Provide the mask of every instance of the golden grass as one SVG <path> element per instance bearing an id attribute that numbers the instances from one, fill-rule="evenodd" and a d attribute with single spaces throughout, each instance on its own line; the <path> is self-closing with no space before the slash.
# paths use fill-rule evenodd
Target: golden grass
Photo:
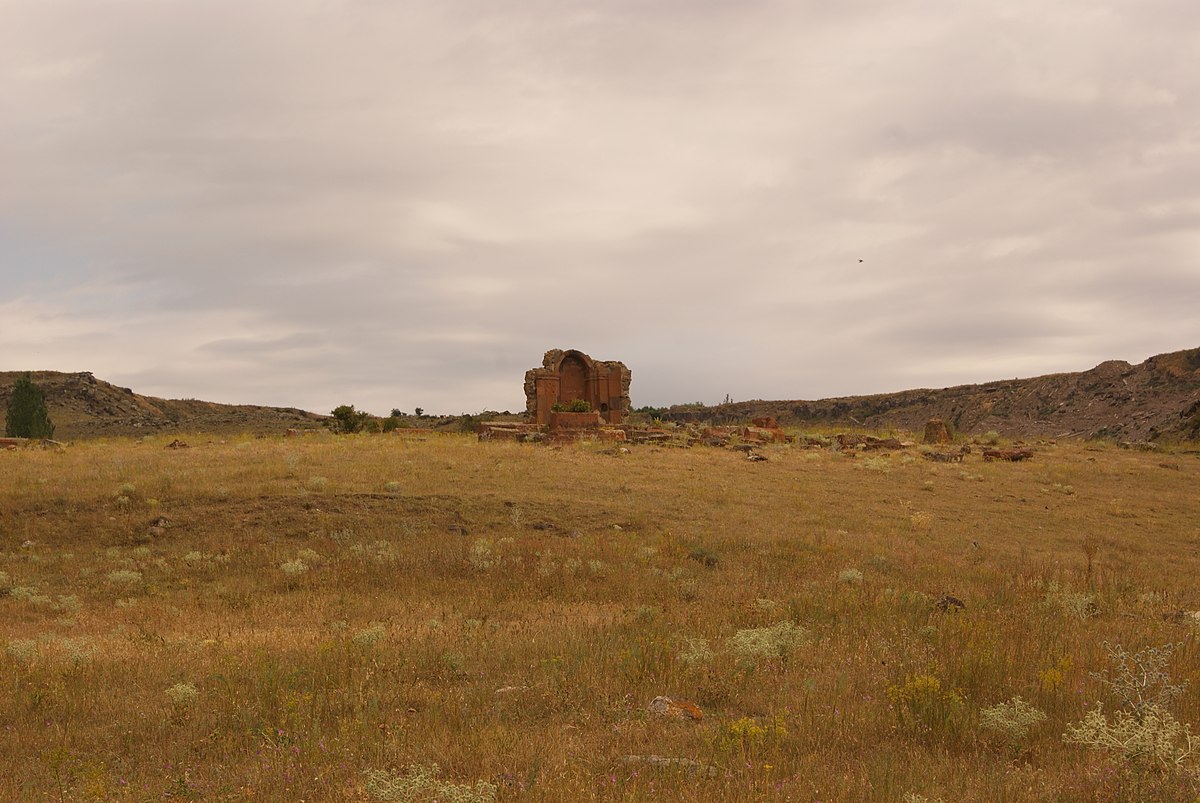
<path id="1" fill-rule="evenodd" d="M 466 436 L 237 439 L 216 443 L 196 434 L 189 450 L 165 450 L 163 439 L 78 443 L 65 450 L 0 453 L 0 800 L 369 800 L 366 771 L 438 765 L 447 784 L 494 783 L 502 800 L 887 800 L 983 801 L 1193 799 L 1196 777 L 1128 764 L 1062 741 L 1063 732 L 1109 696 L 1089 673 L 1106 669 L 1105 640 L 1133 649 L 1179 642 L 1170 667 L 1176 681 L 1192 681 L 1171 710 L 1182 721 L 1200 725 L 1200 626 L 1175 612 L 1200 610 L 1200 462 L 1193 455 L 1163 455 L 1074 443 L 1042 447 L 1030 463 L 932 464 L 909 454 L 852 457 L 779 445 L 763 449 L 771 461 L 753 464 L 733 450 L 632 447 L 628 454 L 588 443 L 557 448 L 478 442 Z M 989 737 L 979 713 L 1018 696 L 1048 715 L 1018 744 Z M 798 645 L 771 655 L 738 653 L 739 633 L 782 623 L 804 629 Z M 658 722 L 645 709 L 657 694 L 692 700 L 706 712 L 701 722 Z M 693 767 L 622 761 L 631 755 L 690 759 Z M 964 611 L 934 605 L 943 592 L 965 601 Z"/>

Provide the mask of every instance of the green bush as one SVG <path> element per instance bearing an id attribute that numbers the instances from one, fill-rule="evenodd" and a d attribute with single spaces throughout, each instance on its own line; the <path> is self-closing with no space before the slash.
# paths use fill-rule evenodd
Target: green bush
<path id="1" fill-rule="evenodd" d="M 354 405 L 341 405 L 331 410 L 331 415 L 336 421 L 338 431 L 344 433 L 354 433 L 362 430 L 370 418 L 370 414 L 364 411 L 355 410 Z"/>
<path id="2" fill-rule="evenodd" d="M 557 412 L 584 413 L 592 411 L 590 403 L 582 399 L 576 399 L 566 403 L 558 403 L 552 406 L 552 411 Z"/>

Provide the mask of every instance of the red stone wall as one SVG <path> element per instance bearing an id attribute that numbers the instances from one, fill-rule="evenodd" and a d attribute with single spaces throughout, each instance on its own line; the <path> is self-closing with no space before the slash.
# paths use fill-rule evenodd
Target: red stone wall
<path id="1" fill-rule="evenodd" d="M 557 404 L 566 404 L 579 399 L 587 401 L 603 420 L 611 424 L 619 424 L 623 416 L 630 408 L 629 395 L 630 371 L 623 363 L 616 361 L 594 361 L 587 355 L 577 351 L 553 349 L 544 354 L 543 366 L 526 372 L 525 389 L 527 400 L 527 411 L 538 425 L 549 425 L 552 407 Z"/>

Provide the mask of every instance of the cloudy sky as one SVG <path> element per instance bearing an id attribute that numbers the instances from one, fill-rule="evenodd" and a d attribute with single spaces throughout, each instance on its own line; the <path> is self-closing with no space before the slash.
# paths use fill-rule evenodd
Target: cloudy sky
<path id="1" fill-rule="evenodd" d="M 1200 3 L 1195 0 L 611 0 L 0 0 L 0 369 L 83 370 L 146 394 L 327 410 L 344 402 L 385 415 L 392 407 L 450 413 L 523 408 L 522 375 L 550 347 L 576 348 L 632 367 L 634 405 L 758 398 L 814 398 L 1030 376 L 1200 345 Z"/>

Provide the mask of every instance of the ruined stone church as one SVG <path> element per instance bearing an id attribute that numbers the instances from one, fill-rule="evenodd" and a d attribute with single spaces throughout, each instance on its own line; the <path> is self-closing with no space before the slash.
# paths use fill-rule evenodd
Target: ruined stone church
<path id="1" fill-rule="evenodd" d="M 617 361 L 598 361 L 577 350 L 551 349 L 544 354 L 542 367 L 526 371 L 524 387 L 527 401 L 527 412 L 538 426 L 549 424 L 551 412 L 556 405 L 564 406 L 578 400 L 585 401 L 608 424 L 619 424 L 630 408 L 629 391 L 632 373 L 624 363 Z"/>

